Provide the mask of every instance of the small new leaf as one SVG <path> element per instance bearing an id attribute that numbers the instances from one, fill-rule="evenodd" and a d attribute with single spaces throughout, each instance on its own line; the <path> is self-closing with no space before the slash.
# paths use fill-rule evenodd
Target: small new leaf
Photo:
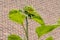
<path id="1" fill-rule="evenodd" d="M 46 25 L 45 24 L 43 20 L 39 14 L 32 8 L 34 7 L 29 6 L 25 6 L 24 9 L 25 14 L 29 16 L 27 17 L 29 17 L 35 21 L 42 25 Z"/>
<path id="2" fill-rule="evenodd" d="M 20 24 L 23 24 L 25 17 L 25 16 L 22 12 L 21 10 L 16 10 L 14 9 L 10 11 L 9 14 L 9 19 Z"/>
<path id="3" fill-rule="evenodd" d="M 36 28 L 36 32 L 38 36 L 39 39 L 42 35 L 43 35 L 48 33 L 54 29 L 60 26 L 58 25 L 47 25 L 45 26 L 41 26 Z"/>
<path id="4" fill-rule="evenodd" d="M 21 40 L 23 39 L 19 36 L 14 34 L 12 34 L 8 36 L 8 40 Z"/>
<path id="5" fill-rule="evenodd" d="M 47 38 L 45 39 L 47 40 L 53 40 L 53 37 L 51 36 Z"/>

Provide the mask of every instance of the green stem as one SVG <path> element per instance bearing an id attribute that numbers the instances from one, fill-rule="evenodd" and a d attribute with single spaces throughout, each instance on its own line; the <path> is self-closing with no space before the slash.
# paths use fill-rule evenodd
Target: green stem
<path id="1" fill-rule="evenodd" d="M 23 24 L 22 24 L 24 32 L 25 32 L 25 36 L 26 34 L 26 30 Z M 24 36 L 24 40 L 27 40 L 25 38 Z"/>
<path id="2" fill-rule="evenodd" d="M 27 40 L 29 40 L 28 33 L 28 18 L 26 16 L 26 36 Z"/>

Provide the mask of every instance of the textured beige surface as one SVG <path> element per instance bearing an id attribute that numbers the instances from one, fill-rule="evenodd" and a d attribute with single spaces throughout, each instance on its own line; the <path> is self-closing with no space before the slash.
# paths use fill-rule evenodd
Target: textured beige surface
<path id="1" fill-rule="evenodd" d="M 9 20 L 8 16 L 9 10 L 14 9 L 21 9 L 25 6 L 28 5 L 32 5 L 42 17 L 44 20 L 46 24 L 52 24 L 56 23 L 57 20 L 60 16 L 60 0 L 0 0 L 0 40 L 7 40 L 7 36 L 10 34 L 14 34 L 12 33 L 17 34 L 22 36 L 20 37 L 24 37 L 23 33 L 24 34 L 22 27 L 21 25 L 20 27 L 20 25 Z M 38 40 L 37 37 L 36 33 L 35 32 L 35 28 L 39 25 L 37 23 L 32 20 L 29 20 L 29 40 Z M 50 35 L 53 36 L 54 40 L 60 40 L 60 28 L 58 28 L 54 30 L 46 35 L 42 36 L 41 39 L 42 40 L 46 40 L 44 39 Z"/>

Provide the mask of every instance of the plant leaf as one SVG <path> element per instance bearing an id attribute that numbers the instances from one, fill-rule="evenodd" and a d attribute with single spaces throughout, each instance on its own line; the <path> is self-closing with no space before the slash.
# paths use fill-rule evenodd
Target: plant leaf
<path id="1" fill-rule="evenodd" d="M 23 39 L 19 36 L 14 34 L 12 34 L 8 36 L 8 40 L 21 40 Z"/>
<path id="2" fill-rule="evenodd" d="M 60 25 L 60 19 L 58 19 L 57 24 Z"/>
<path id="3" fill-rule="evenodd" d="M 45 24 L 43 20 L 39 14 L 32 8 L 34 7 L 29 6 L 25 6 L 24 9 L 25 14 L 29 16 L 29 17 L 37 22 L 42 25 L 46 25 Z"/>
<path id="4" fill-rule="evenodd" d="M 20 24 L 23 24 L 25 17 L 25 15 L 20 11 L 22 10 L 16 10 L 14 9 L 10 11 L 9 14 L 9 19 Z"/>
<path id="5" fill-rule="evenodd" d="M 41 26 L 36 28 L 36 32 L 38 36 L 38 38 L 47 33 L 60 26 L 58 25 L 48 25 L 44 26 Z"/>
<path id="6" fill-rule="evenodd" d="M 47 40 L 53 40 L 53 37 L 51 36 L 46 39 Z"/>

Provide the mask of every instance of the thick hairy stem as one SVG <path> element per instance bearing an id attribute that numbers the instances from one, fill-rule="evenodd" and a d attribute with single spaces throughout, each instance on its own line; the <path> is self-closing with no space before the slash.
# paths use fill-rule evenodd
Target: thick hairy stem
<path id="1" fill-rule="evenodd" d="M 26 16 L 26 36 L 27 40 L 29 40 L 28 31 L 28 18 Z"/>

